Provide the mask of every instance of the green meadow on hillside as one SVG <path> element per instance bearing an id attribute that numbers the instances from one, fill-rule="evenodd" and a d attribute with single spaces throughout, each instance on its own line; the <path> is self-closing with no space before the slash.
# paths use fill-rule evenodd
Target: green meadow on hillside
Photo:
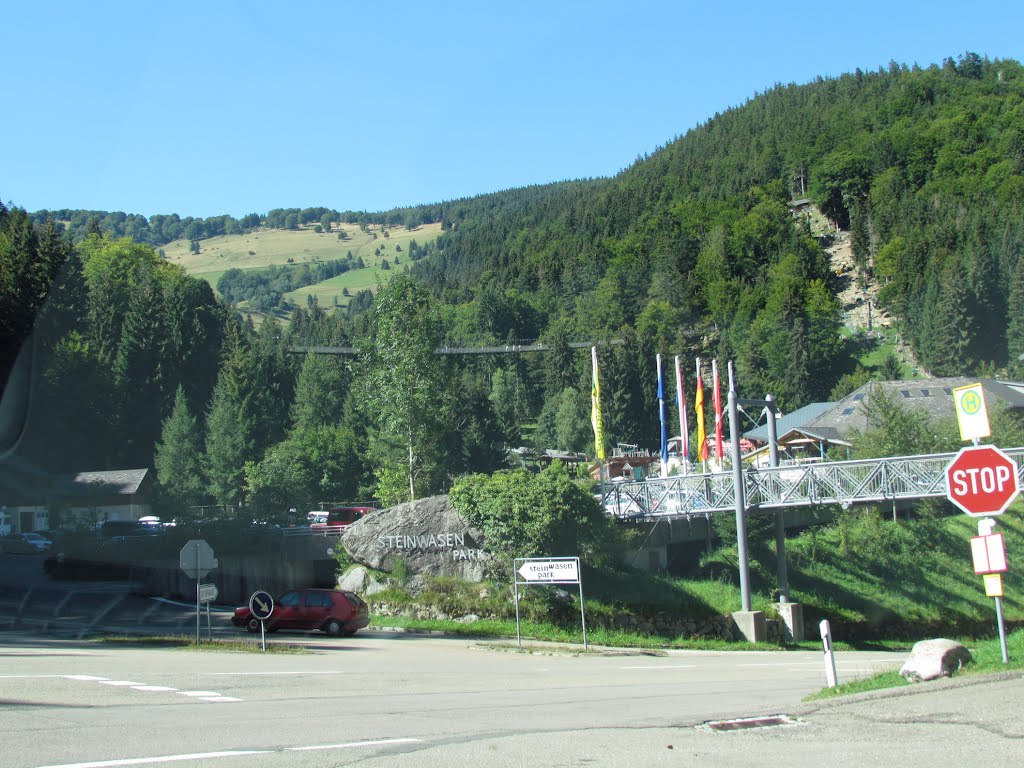
<path id="1" fill-rule="evenodd" d="M 399 271 L 413 262 L 409 257 L 409 246 L 414 239 L 421 247 L 437 238 L 441 231 L 440 223 L 419 226 L 410 230 L 400 227 L 383 228 L 378 225 L 370 225 L 363 229 L 354 224 L 336 224 L 331 232 L 317 233 L 311 226 L 296 230 L 264 229 L 241 235 L 221 236 L 199 240 L 200 254 L 191 254 L 188 240 L 178 240 L 164 246 L 162 251 L 169 262 L 182 266 L 190 275 L 206 280 L 215 288 L 221 275 L 229 269 L 262 269 L 272 265 L 300 264 L 344 259 L 350 251 L 354 260 L 363 259 L 364 269 L 354 269 L 316 285 L 304 287 L 286 294 L 288 299 L 300 305 L 305 305 L 307 294 L 316 296 L 322 306 L 341 305 L 346 306 L 349 300 L 342 293 L 346 287 L 351 295 L 362 289 L 374 289 L 379 281 L 386 280 L 389 272 Z M 385 259 L 392 265 L 391 271 L 379 268 Z M 338 230 L 345 231 L 346 239 L 338 240 Z"/>

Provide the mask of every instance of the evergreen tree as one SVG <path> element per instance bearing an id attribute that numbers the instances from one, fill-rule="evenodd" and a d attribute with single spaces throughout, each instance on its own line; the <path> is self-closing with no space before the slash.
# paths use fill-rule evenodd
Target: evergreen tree
<path id="1" fill-rule="evenodd" d="M 228 326 L 223 359 L 207 416 L 205 469 L 211 492 L 218 504 L 236 506 L 243 500 L 244 466 L 247 461 L 258 461 L 262 453 L 258 443 L 260 430 L 257 422 L 259 411 L 257 405 L 263 401 L 257 394 L 260 387 L 259 365 L 245 341 L 253 334 L 251 329 L 232 321 Z"/>
<path id="2" fill-rule="evenodd" d="M 161 348 L 164 340 L 162 295 L 155 276 L 149 266 L 142 263 L 127 304 L 127 310 L 121 325 L 121 335 L 112 369 L 117 392 L 116 399 L 118 404 L 116 420 L 121 441 L 121 459 L 129 466 L 145 466 L 149 464 L 152 448 L 160 433 L 162 399 L 160 386 Z"/>
<path id="3" fill-rule="evenodd" d="M 176 517 L 188 516 L 190 508 L 202 502 L 205 490 L 202 468 L 202 441 L 196 418 L 191 414 L 184 388 L 180 385 L 176 392 L 173 408 L 170 415 L 163 422 L 160 442 L 156 445 L 154 460 L 163 505 Z"/>
<path id="4" fill-rule="evenodd" d="M 1007 330 L 1007 347 L 1008 363 L 1011 371 L 1015 371 L 1017 376 L 1024 375 L 1024 255 L 1017 258 L 1013 271 L 1008 300 L 1008 312 L 1009 322 Z"/>
<path id="5" fill-rule="evenodd" d="M 244 481 L 244 470 L 246 461 L 252 461 L 252 450 L 251 425 L 246 418 L 241 405 L 233 399 L 229 382 L 218 381 L 207 417 L 205 448 L 205 473 L 210 493 L 216 502 L 227 507 L 237 507 L 243 499 Z"/>
<path id="6" fill-rule="evenodd" d="M 295 430 L 303 430 L 340 423 L 343 415 L 343 408 L 349 384 L 349 377 L 344 360 L 340 356 L 308 353 L 304 361 L 296 383 L 295 398 L 291 410 L 292 425 Z"/>
<path id="7" fill-rule="evenodd" d="M 1006 343 L 1006 300 L 1007 292 L 1004 285 L 1007 281 L 1002 278 L 994 249 L 987 245 L 976 242 L 968 250 L 970 295 L 968 300 L 974 308 L 974 325 L 972 332 L 974 347 L 972 354 L 976 360 L 1002 362 Z"/>
<path id="8" fill-rule="evenodd" d="M 932 316 L 933 353 L 930 364 L 932 373 L 937 376 L 952 376 L 965 374 L 972 370 L 975 361 L 972 357 L 974 342 L 973 334 L 974 320 L 970 307 L 967 273 L 959 259 L 954 257 L 949 262 L 943 273 L 942 284 L 937 310 Z"/>
<path id="9" fill-rule="evenodd" d="M 882 380 L 900 380 L 902 377 L 902 367 L 895 353 L 890 352 L 883 360 L 879 368 L 879 375 Z"/>
<path id="10" fill-rule="evenodd" d="M 57 237 L 52 222 L 45 227 L 41 237 L 24 210 L 16 208 L 9 210 L 0 201 L 0 378 L 4 382 L 23 342 L 27 337 L 44 305 L 50 287 L 66 261 L 70 250 L 66 242 Z"/>

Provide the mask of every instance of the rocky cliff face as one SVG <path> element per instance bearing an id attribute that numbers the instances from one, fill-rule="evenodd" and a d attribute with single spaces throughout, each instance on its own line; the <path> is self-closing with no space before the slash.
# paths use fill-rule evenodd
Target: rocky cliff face
<path id="1" fill-rule="evenodd" d="M 347 528 L 340 543 L 354 560 L 371 568 L 391 572 L 400 558 L 410 573 L 439 576 L 454 576 L 473 581 L 482 581 L 489 554 L 485 548 L 482 532 L 472 528 L 450 505 L 447 496 L 434 496 L 371 513 Z"/>

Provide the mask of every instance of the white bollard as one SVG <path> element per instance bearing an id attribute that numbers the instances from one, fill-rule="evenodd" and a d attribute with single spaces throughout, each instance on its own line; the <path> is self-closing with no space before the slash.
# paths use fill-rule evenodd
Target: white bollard
<path id="1" fill-rule="evenodd" d="M 819 625 L 820 635 L 823 642 L 824 650 L 825 671 L 827 684 L 830 688 L 837 686 L 837 678 L 834 653 L 832 646 L 832 642 L 830 626 L 828 620 L 822 620 Z"/>

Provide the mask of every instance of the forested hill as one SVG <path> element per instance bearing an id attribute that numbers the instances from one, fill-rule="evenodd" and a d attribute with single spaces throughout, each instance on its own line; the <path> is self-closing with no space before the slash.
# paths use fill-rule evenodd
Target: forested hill
<path id="1" fill-rule="evenodd" d="M 438 242 L 438 257 L 417 269 L 464 320 L 457 333 L 487 332 L 498 338 L 637 333 L 648 352 L 703 353 L 735 358 L 745 382 L 755 391 L 774 391 L 792 406 L 825 397 L 850 364 L 838 335 L 840 314 L 821 240 L 795 224 L 787 202 L 808 196 L 851 237 L 858 267 L 884 284 L 881 297 L 926 370 L 939 375 L 1017 366 L 1024 347 L 1024 229 L 1024 71 L 1018 62 L 967 55 L 926 68 L 897 66 L 799 85 L 779 85 L 713 118 L 609 180 L 524 189 L 470 200 L 447 212 L 451 226 Z"/>
<path id="2" fill-rule="evenodd" d="M 794 210 L 793 199 L 809 198 L 849 236 L 860 271 L 883 285 L 879 294 L 928 373 L 1024 374 L 1024 69 L 1013 61 L 990 61 L 970 54 L 926 69 L 901 67 L 775 88 L 695 128 L 611 179 L 568 181 L 367 216 L 376 224 L 442 222 L 430 257 L 396 273 L 373 294 L 356 295 L 349 310 L 327 310 L 313 301 L 293 311 L 286 325 L 269 316 L 257 327 L 218 301 L 208 283 L 190 276 L 152 247 L 185 220 L 150 217 L 134 243 L 110 222 L 0 206 L 0 284 L 0 373 L 7 368 L 57 276 L 37 325 L 39 385 L 33 392 L 33 429 L 18 446 L 19 455 L 54 472 L 150 466 L 157 468 L 162 508 L 174 514 L 213 502 L 267 517 L 323 499 L 377 498 L 385 504 L 441 492 L 460 474 L 492 471 L 506 462 L 505 447 L 522 445 L 592 452 L 590 355 L 567 346 L 573 337 L 619 340 L 599 349 L 605 448 L 620 442 L 656 448 L 660 436 L 655 354 L 682 357 L 687 391 L 693 393 L 693 357 L 735 360 L 742 396 L 774 395 L 784 411 L 845 392 L 870 374 L 853 366 L 870 339 L 844 335 L 837 277 L 826 253 L 830 236 Z M 549 350 L 529 354 L 438 356 L 438 346 L 540 337 Z M 336 216 L 328 209 L 279 209 L 221 225 L 290 228 Z M 354 346 L 356 358 L 290 354 L 297 346 Z M 209 237 L 209 218 L 182 235 Z M 10 499 L 31 477 L 8 487 Z M 55 220 L 72 222 L 64 238 Z"/>
<path id="3" fill-rule="evenodd" d="M 823 252 L 821 233 L 795 225 L 789 202 L 807 197 L 849 235 L 861 277 L 882 283 L 880 298 L 925 371 L 939 375 L 1006 369 L 1018 376 L 1024 345 L 1024 217 L 1024 71 L 1018 62 L 966 55 L 924 68 L 900 65 L 797 85 L 779 85 L 697 127 L 612 178 L 547 184 L 380 213 L 283 208 L 235 219 L 227 215 L 202 219 L 81 211 L 39 211 L 31 215 L 39 225 L 52 215 L 79 241 L 89 228 L 157 245 L 182 236 L 191 240 L 261 227 L 293 228 L 322 220 L 414 225 L 439 220 L 445 230 L 430 261 L 414 267 L 448 306 L 449 338 L 463 340 L 638 334 L 642 360 L 657 351 L 733 358 L 752 391 L 771 390 L 790 407 L 826 397 L 852 366 L 848 348 L 840 340 L 841 309 L 835 301 L 836 281 Z"/>

